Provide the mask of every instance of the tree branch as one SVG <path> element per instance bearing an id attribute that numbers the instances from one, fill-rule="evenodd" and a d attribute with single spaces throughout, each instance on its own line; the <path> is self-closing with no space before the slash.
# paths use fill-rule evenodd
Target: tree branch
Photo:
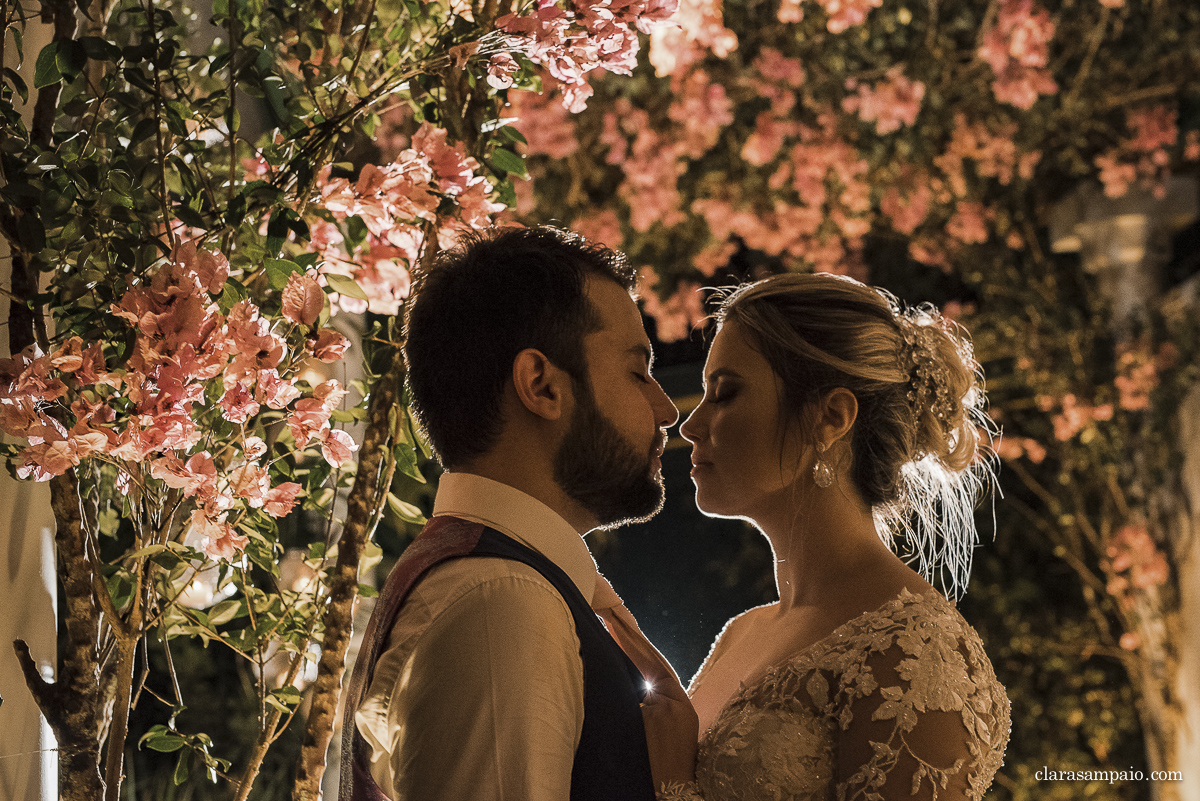
<path id="1" fill-rule="evenodd" d="M 292 801 L 316 801 L 320 796 L 320 782 L 324 773 L 326 753 L 332 736 L 347 652 L 352 633 L 354 603 L 358 593 L 360 559 L 371 532 L 370 522 L 380 494 L 389 491 L 379 480 L 385 449 L 391 446 L 390 414 L 399 402 L 403 368 L 403 356 L 400 348 L 396 346 L 389 368 L 373 388 L 369 408 L 369 423 L 363 439 L 355 482 L 349 497 L 346 521 L 338 545 L 338 557 L 330 584 L 329 602 L 324 617 L 324 636 L 317 678 L 314 683 L 305 739 L 298 763 Z M 343 725 L 353 725 L 352 721 L 343 721 Z"/>

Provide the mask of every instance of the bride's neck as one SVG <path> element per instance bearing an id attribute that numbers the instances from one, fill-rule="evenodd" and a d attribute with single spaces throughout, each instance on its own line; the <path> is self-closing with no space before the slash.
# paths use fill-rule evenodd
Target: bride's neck
<path id="1" fill-rule="evenodd" d="M 807 501 L 780 504 L 780 508 L 756 521 L 770 542 L 775 559 L 775 577 L 780 598 L 779 611 L 786 612 L 793 608 L 820 604 L 846 586 L 848 581 L 858 577 L 866 565 L 875 563 L 887 550 L 878 535 L 871 509 L 856 492 L 843 492 L 836 486 L 823 490 L 814 489 Z"/>

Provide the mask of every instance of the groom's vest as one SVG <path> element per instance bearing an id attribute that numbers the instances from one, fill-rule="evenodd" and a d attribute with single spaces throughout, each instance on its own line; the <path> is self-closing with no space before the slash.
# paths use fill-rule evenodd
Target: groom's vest
<path id="1" fill-rule="evenodd" d="M 402 555 L 387 579 L 368 624 L 349 687 L 343 718 L 340 801 L 387 801 L 388 795 L 379 788 L 370 773 L 370 748 L 355 726 L 355 716 L 406 596 L 428 570 L 445 560 L 464 557 L 496 557 L 518 561 L 535 569 L 559 592 L 572 613 L 580 645 L 584 682 L 584 718 L 571 776 L 570 801 L 655 801 L 644 728 L 639 704 L 644 696 L 644 681 L 638 670 L 617 645 L 570 578 L 561 569 L 540 554 L 493 529 L 453 517 L 433 517 Z"/>

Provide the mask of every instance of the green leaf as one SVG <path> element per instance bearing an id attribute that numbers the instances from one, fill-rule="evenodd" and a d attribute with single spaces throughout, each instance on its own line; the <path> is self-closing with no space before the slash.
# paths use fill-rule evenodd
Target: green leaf
<path id="1" fill-rule="evenodd" d="M 364 598 L 373 598 L 378 597 L 379 593 L 378 589 L 368 584 L 359 583 L 358 586 L 358 594 Z"/>
<path id="2" fill-rule="evenodd" d="M 180 754 L 178 760 L 173 776 L 173 781 L 176 786 L 180 786 L 187 781 L 190 771 L 191 753 L 185 752 Z"/>
<path id="3" fill-rule="evenodd" d="M 114 44 L 100 37 L 90 36 L 84 36 L 79 41 L 86 53 L 87 57 L 96 60 L 116 61 L 121 58 L 121 49 Z"/>
<path id="4" fill-rule="evenodd" d="M 60 40 L 56 55 L 56 64 L 63 78 L 72 79 L 77 76 L 86 67 L 88 56 L 84 46 L 78 40 Z"/>
<path id="5" fill-rule="evenodd" d="M 248 613 L 243 600 L 237 599 L 229 599 L 220 602 L 213 607 L 209 614 L 209 622 L 213 625 L 221 625 Z"/>
<path id="6" fill-rule="evenodd" d="M 495 167 L 500 170 L 523 177 L 527 175 L 526 165 L 523 158 L 519 155 L 509 150 L 502 148 L 497 148 L 492 154 L 492 162 Z"/>
<path id="7" fill-rule="evenodd" d="M 249 296 L 246 290 L 234 281 L 228 281 L 223 288 L 222 293 L 218 301 L 218 305 L 223 313 L 228 313 L 232 307 L 242 300 Z"/>
<path id="8" fill-rule="evenodd" d="M 419 508 L 412 504 L 402 500 L 392 493 L 388 493 L 387 501 L 390 509 L 402 520 L 419 525 L 427 522 L 425 517 Z"/>
<path id="9" fill-rule="evenodd" d="M 165 753 L 177 751 L 185 745 L 185 740 L 182 735 L 175 731 L 170 730 L 160 724 L 155 726 L 141 738 L 140 744 L 152 750 Z"/>
<path id="10" fill-rule="evenodd" d="M 294 273 L 303 273 L 302 267 L 292 261 L 284 259 L 267 258 L 264 263 L 269 284 L 273 289 L 282 290 L 286 287 L 289 277 Z"/>
<path id="11" fill-rule="evenodd" d="M 59 46 L 59 42 L 51 42 L 42 49 L 37 59 L 35 67 L 34 85 L 36 89 L 41 89 L 52 85 L 60 81 L 63 77 L 57 62 L 57 57 Z"/>
<path id="12" fill-rule="evenodd" d="M 142 548 L 128 555 L 125 559 L 135 559 L 146 556 L 151 556 L 160 553 L 166 549 L 166 545 L 162 544 L 154 544 Z"/>
<path id="13" fill-rule="evenodd" d="M 425 483 L 425 479 L 422 475 L 419 469 L 414 448 L 410 443 L 398 443 L 394 449 L 394 455 L 398 469 L 404 474 L 421 483 Z"/>
<path id="14" fill-rule="evenodd" d="M 333 273 L 326 273 L 325 275 L 329 288 L 340 294 L 366 301 L 369 299 L 363 289 L 351 278 L 341 275 Z"/>
<path id="15" fill-rule="evenodd" d="M 23 103 L 28 103 L 28 88 L 25 82 L 15 70 L 5 67 L 2 72 L 11 83 L 14 89 L 20 97 Z M 21 142 L 18 138 L 16 141 Z"/>

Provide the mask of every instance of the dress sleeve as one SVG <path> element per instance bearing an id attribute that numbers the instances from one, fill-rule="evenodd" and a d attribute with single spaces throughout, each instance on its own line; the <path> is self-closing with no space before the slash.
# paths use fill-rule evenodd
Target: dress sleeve
<path id="1" fill-rule="evenodd" d="M 514 576 L 490 580 L 471 589 L 439 615 L 424 633 L 400 678 L 389 709 L 395 798 L 434 801 L 468 798 L 484 801 L 565 801 L 569 796 L 571 771 L 583 721 L 583 680 L 578 641 L 569 609 L 553 588 L 532 578 Z"/>
<path id="2" fill-rule="evenodd" d="M 1008 735 L 1008 704 L 976 637 L 972 642 L 960 632 L 934 625 L 881 632 L 853 670 L 845 672 L 839 686 L 834 774 L 838 801 L 979 801 L 998 767 Z"/>

